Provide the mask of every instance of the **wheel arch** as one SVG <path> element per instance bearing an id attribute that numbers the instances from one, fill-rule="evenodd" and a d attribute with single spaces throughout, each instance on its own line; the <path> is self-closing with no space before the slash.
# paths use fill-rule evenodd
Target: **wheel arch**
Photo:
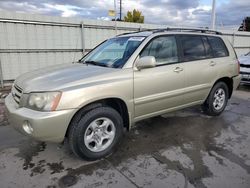
<path id="1" fill-rule="evenodd" d="M 209 93 L 210 93 L 213 87 L 219 82 L 224 82 L 228 87 L 229 94 L 228 92 L 229 96 L 228 94 L 228 99 L 230 99 L 232 95 L 233 89 L 233 79 L 229 77 L 223 77 L 215 81 L 215 83 L 214 83 L 212 88 L 211 88 Z"/>
<path id="2" fill-rule="evenodd" d="M 130 119 L 128 111 L 128 108 L 126 104 L 122 99 L 114 97 L 110 97 L 112 98 L 107 98 L 94 101 L 89 103 L 78 109 L 71 119 L 66 131 L 65 136 L 66 137 L 68 136 L 70 128 L 71 127 L 73 123 L 77 123 L 81 118 L 82 116 L 82 114 L 86 113 L 91 110 L 98 107 L 104 106 L 108 106 L 114 108 L 121 116 L 123 120 L 124 126 L 124 128 L 126 128 L 127 132 L 130 128 Z"/>

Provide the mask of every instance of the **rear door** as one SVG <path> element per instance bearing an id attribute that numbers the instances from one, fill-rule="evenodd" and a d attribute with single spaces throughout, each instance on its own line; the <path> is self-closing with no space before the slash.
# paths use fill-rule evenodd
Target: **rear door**
<path id="1" fill-rule="evenodd" d="M 186 75 L 185 88 L 186 92 L 184 96 L 184 104 L 192 104 L 199 103 L 205 99 L 211 88 L 214 80 L 216 78 L 217 72 L 216 68 L 217 64 L 213 57 L 213 53 L 210 45 L 206 36 L 198 35 L 190 35 L 178 35 L 178 40 L 180 45 L 181 51 L 181 61 L 184 62 L 184 67 Z"/>

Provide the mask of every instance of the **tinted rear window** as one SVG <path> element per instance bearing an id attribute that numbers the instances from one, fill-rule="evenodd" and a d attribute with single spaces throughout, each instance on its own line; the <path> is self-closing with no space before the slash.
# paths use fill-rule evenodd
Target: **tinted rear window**
<path id="1" fill-rule="evenodd" d="M 218 37 L 214 37 L 208 36 L 208 40 L 213 50 L 214 57 L 224 57 L 229 55 L 228 51 L 222 39 Z"/>
<path id="2" fill-rule="evenodd" d="M 213 51 L 210 44 L 209 44 L 208 40 L 206 36 L 202 36 L 202 37 L 206 51 L 206 57 L 209 58 L 213 58 Z"/>
<path id="3" fill-rule="evenodd" d="M 183 51 L 183 55 L 184 61 L 189 61 L 202 59 L 206 58 L 206 51 L 204 45 L 204 44 L 201 37 L 199 36 L 181 36 L 180 38 L 182 46 Z"/>

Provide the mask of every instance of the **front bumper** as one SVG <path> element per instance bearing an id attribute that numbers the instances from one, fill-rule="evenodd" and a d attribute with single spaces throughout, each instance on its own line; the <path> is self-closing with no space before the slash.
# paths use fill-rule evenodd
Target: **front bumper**
<path id="1" fill-rule="evenodd" d="M 5 104 L 7 109 L 8 119 L 11 125 L 17 130 L 23 134 L 34 138 L 41 141 L 47 141 L 59 143 L 63 141 L 64 139 L 67 128 L 72 118 L 76 111 L 76 109 L 63 110 L 50 112 L 42 112 L 36 111 L 26 108 L 18 108 L 18 106 L 11 95 L 10 93 L 5 100 Z M 30 134 L 24 131 L 23 126 L 24 122 L 29 122 L 34 131 Z"/>
<path id="2" fill-rule="evenodd" d="M 250 69 L 249 72 L 243 72 L 241 71 L 240 73 L 242 78 L 241 79 L 241 83 L 250 84 Z"/>

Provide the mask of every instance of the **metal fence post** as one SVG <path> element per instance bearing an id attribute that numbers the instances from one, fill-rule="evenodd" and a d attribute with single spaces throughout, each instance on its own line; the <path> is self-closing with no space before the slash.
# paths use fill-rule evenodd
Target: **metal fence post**
<path id="1" fill-rule="evenodd" d="M 85 53 L 85 43 L 84 30 L 84 24 L 85 23 L 81 22 L 81 38 L 82 46 L 82 50 L 83 56 Z"/>
<path id="2" fill-rule="evenodd" d="M 3 77 L 3 73 L 2 69 L 1 58 L 0 61 L 0 76 L 1 88 L 5 87 L 4 86 Z"/>

